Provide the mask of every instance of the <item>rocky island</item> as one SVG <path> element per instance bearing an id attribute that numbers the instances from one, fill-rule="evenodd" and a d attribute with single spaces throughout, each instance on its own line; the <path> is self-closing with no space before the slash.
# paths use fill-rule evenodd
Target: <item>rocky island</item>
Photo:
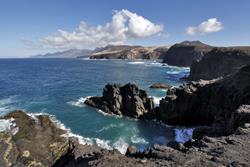
<path id="1" fill-rule="evenodd" d="M 154 109 L 154 106 L 153 99 L 148 97 L 146 91 L 142 90 L 141 90 L 134 84 L 118 85 L 120 84 L 107 84 L 103 90 L 103 96 L 101 97 L 93 97 L 87 98 L 85 102 L 84 103 L 90 106 L 100 109 L 105 112 L 111 114 L 121 115 L 128 116 L 135 118 L 145 117 L 145 115 L 150 115 Z"/>

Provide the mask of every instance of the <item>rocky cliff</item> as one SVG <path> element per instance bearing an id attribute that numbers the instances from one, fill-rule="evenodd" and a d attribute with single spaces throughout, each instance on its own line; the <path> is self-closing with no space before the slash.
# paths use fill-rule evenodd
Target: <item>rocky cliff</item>
<path id="1" fill-rule="evenodd" d="M 102 110 L 107 113 L 112 114 L 129 116 L 134 118 L 138 118 L 143 117 L 151 113 L 153 113 L 154 107 L 153 99 L 148 97 L 146 91 L 142 90 L 139 89 L 136 85 L 132 84 L 121 85 L 117 84 L 107 84 L 103 90 L 103 93 L 102 97 L 91 97 L 87 99 L 84 103 L 88 105 Z"/>
<path id="2" fill-rule="evenodd" d="M 121 45 L 116 46 L 110 45 L 109 46 L 99 49 L 96 50 L 90 57 L 90 59 L 131 59 L 129 60 L 138 59 L 154 59 L 152 60 L 158 59 L 162 59 L 163 57 L 163 56 L 168 49 L 168 47 L 151 47 L 133 46 Z"/>
<path id="3" fill-rule="evenodd" d="M 192 80 L 204 79 L 207 80 L 213 79 L 219 77 L 223 77 L 232 73 L 238 70 L 243 66 L 249 64 L 250 64 L 250 55 L 247 49 L 247 47 L 245 48 L 240 47 L 238 48 L 216 48 L 205 54 L 205 55 L 202 59 L 194 61 L 191 66 L 189 79 Z"/>
<path id="4" fill-rule="evenodd" d="M 185 41 L 171 46 L 164 56 L 163 63 L 167 63 L 168 65 L 179 66 L 184 66 L 188 67 L 191 66 L 192 62 L 195 60 L 200 60 L 206 52 L 210 51 L 213 47 L 200 42 L 201 41 Z"/>
<path id="5" fill-rule="evenodd" d="M 159 118 L 165 122 L 169 124 L 182 125 L 205 125 L 214 126 L 217 134 L 227 134 L 231 133 L 240 125 L 250 121 L 250 115 L 249 111 L 245 112 L 244 105 L 250 105 L 250 65 L 242 68 L 237 72 L 233 74 L 222 79 L 207 81 L 191 82 L 179 88 L 173 88 L 168 91 L 166 97 L 160 101 L 159 114 Z"/>

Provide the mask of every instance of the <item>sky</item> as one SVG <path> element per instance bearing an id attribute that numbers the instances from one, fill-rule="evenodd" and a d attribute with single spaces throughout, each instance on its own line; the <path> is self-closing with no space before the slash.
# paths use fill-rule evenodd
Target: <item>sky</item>
<path id="1" fill-rule="evenodd" d="M 92 49 L 110 44 L 123 44 L 153 46 L 160 45 L 171 45 L 186 40 L 199 40 L 210 45 L 221 46 L 229 46 L 250 45 L 250 0 L 244 0 L 237 1 L 233 0 L 208 0 L 206 1 L 196 0 L 114 0 L 0 0 L 0 58 L 4 58 L 25 57 L 33 55 L 70 49 Z"/>

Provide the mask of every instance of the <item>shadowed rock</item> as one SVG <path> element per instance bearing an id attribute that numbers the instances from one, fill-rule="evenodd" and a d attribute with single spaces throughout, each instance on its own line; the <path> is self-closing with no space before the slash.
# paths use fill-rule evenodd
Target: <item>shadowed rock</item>
<path id="1" fill-rule="evenodd" d="M 233 130 L 240 125 L 250 121 L 248 112 L 245 112 L 246 105 L 250 105 L 250 66 L 246 66 L 236 73 L 229 76 L 223 79 L 208 81 L 191 82 L 179 88 L 174 88 L 169 90 L 166 97 L 160 101 L 159 118 L 169 124 L 182 125 L 211 125 L 214 131 L 214 135 L 219 135 L 232 133 Z M 203 131 L 209 131 L 207 129 Z"/>
<path id="2" fill-rule="evenodd" d="M 238 48 L 217 48 L 205 54 L 202 58 L 202 59 L 194 61 L 191 66 L 190 73 L 188 79 L 192 80 L 196 80 L 203 79 L 208 80 L 220 77 L 224 77 L 238 70 L 242 67 L 250 64 L 250 54 L 242 48 L 236 49 Z"/>
<path id="3" fill-rule="evenodd" d="M 148 97 L 146 91 L 138 89 L 137 85 L 131 84 L 127 84 L 123 86 L 118 84 L 107 84 L 103 90 L 103 96 L 101 97 L 93 97 L 86 99 L 85 104 L 102 110 L 105 112 L 110 114 L 123 115 L 135 118 L 145 117 L 146 115 L 153 114 L 154 106 L 153 99 Z"/>
<path id="4" fill-rule="evenodd" d="M 194 60 L 200 60 L 206 52 L 210 51 L 213 47 L 205 44 L 199 41 L 185 41 L 180 43 L 179 43 L 172 46 L 169 49 L 166 53 L 163 60 L 163 63 L 167 63 L 168 65 L 179 66 L 183 66 L 187 67 L 191 66 L 191 65 Z"/>

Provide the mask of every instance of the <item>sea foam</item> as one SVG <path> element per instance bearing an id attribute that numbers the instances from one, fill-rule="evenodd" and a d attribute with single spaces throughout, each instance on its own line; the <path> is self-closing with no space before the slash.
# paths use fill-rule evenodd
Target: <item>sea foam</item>
<path id="1" fill-rule="evenodd" d="M 97 138 L 92 138 L 86 137 L 73 133 L 70 128 L 66 127 L 63 123 L 56 119 L 57 118 L 53 115 L 52 115 L 45 113 L 31 113 L 27 114 L 29 115 L 33 118 L 39 115 L 49 115 L 51 119 L 58 127 L 59 128 L 66 131 L 66 133 L 61 136 L 68 137 L 75 137 L 78 139 L 80 144 L 85 145 L 94 145 L 94 144 L 102 148 L 110 150 L 116 149 L 122 153 L 122 154 L 126 154 L 125 153 L 127 149 L 128 145 L 124 140 L 123 138 L 119 138 L 116 142 L 112 144 L 110 140 L 105 140 Z"/>
<path id="2" fill-rule="evenodd" d="M 135 144 L 147 144 L 150 143 L 143 138 L 136 135 L 133 135 L 131 138 L 131 142 Z"/>
<path id="3" fill-rule="evenodd" d="M 92 96 L 89 96 L 85 97 L 81 97 L 76 101 L 72 101 L 66 102 L 69 104 L 73 106 L 82 107 L 86 106 L 85 105 L 84 103 L 86 99 L 91 97 Z"/>
<path id="4" fill-rule="evenodd" d="M 155 106 L 159 106 L 160 102 L 161 99 L 165 97 L 161 97 L 151 96 L 149 97 L 153 98 L 154 104 Z"/>
<path id="5" fill-rule="evenodd" d="M 192 137 L 193 132 L 194 128 L 190 128 L 180 129 L 176 128 L 175 131 L 175 140 L 178 142 L 183 143 L 191 139 Z"/>
<path id="6" fill-rule="evenodd" d="M 12 118 L 8 119 L 0 119 L 0 132 L 11 132 L 14 136 L 18 131 L 19 129 L 16 125 L 14 121 L 16 121 Z"/>
<path id="7" fill-rule="evenodd" d="M 128 64 L 136 64 L 134 65 L 139 64 L 145 64 L 145 62 L 141 61 L 134 61 L 132 62 L 128 62 Z"/>

